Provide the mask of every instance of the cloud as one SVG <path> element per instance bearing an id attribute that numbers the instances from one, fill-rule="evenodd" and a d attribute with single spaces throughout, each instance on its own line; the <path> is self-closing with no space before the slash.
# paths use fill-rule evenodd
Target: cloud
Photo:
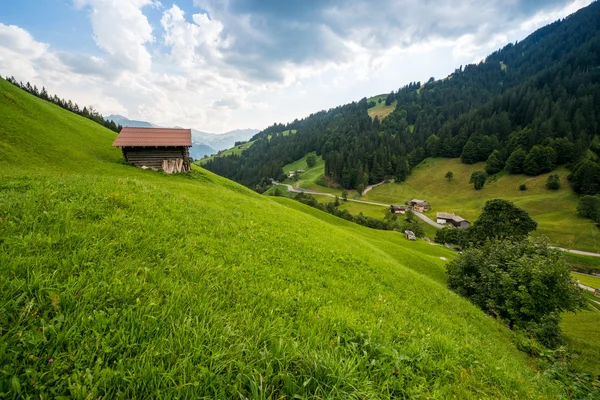
<path id="1" fill-rule="evenodd" d="M 431 76 L 444 77 L 459 65 L 479 60 L 506 43 L 524 38 L 531 31 L 588 4 L 591 0 L 550 0 L 542 4 L 532 1 L 473 0 L 438 2 L 431 0 L 338 0 L 273 1 L 267 0 L 195 0 L 193 8 L 183 6 L 179 0 L 167 8 L 153 0 L 72 0 L 92 27 L 96 47 L 82 52 L 55 50 L 51 45 L 38 41 L 24 28 L 0 24 L 0 73 L 45 86 L 51 91 L 84 105 L 92 105 L 104 114 L 117 113 L 163 125 L 192 127 L 205 131 L 224 131 L 236 128 L 263 127 L 275 121 L 286 121 L 370 95 L 384 93 L 414 80 L 426 80 Z"/>
<path id="2" fill-rule="evenodd" d="M 235 67 L 249 79 L 267 82 L 283 82 L 286 78 L 286 70 L 292 67 L 309 66 L 313 69 L 336 65 L 351 64 L 366 54 L 375 58 L 392 49 L 404 49 L 433 41 L 459 41 L 456 55 L 473 54 L 499 31 L 515 28 L 542 10 L 553 10 L 566 4 L 568 0 L 548 0 L 541 4 L 533 1 L 467 0 L 442 2 L 430 0 L 407 0 L 391 2 L 386 0 L 365 0 L 319 1 L 289 2 L 257 0 L 195 0 L 195 5 L 208 13 L 213 21 L 220 21 L 219 39 L 226 39 L 230 45 L 220 50 L 222 58 L 227 65 Z M 371 66 L 376 69 L 380 64 L 375 60 Z M 494 38 L 496 44 L 501 40 L 499 36 Z"/>
<path id="3" fill-rule="evenodd" d="M 104 69 L 107 75 L 112 75 L 126 71 L 129 72 L 142 73 L 150 71 L 152 62 L 152 57 L 147 49 L 145 44 L 154 42 L 153 30 L 147 18 L 142 12 L 143 7 L 153 5 L 157 6 L 161 3 L 154 3 L 150 0 L 74 0 L 75 6 L 80 8 L 89 7 L 90 11 L 90 17 L 96 44 L 108 54 L 104 59 Z M 98 60 L 88 60 L 87 64 L 82 62 L 78 64 L 79 72 L 97 73 Z"/>

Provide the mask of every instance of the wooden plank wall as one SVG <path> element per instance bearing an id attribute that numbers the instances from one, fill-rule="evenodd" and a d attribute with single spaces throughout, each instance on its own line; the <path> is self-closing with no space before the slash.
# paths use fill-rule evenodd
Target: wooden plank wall
<path id="1" fill-rule="evenodd" d="M 121 148 L 122 149 L 126 162 L 127 162 L 138 167 L 145 167 L 157 170 L 163 170 L 163 160 L 172 159 L 181 159 L 184 163 L 180 166 L 181 171 L 190 171 L 188 149 L 184 147 L 158 148 L 128 147 Z"/>

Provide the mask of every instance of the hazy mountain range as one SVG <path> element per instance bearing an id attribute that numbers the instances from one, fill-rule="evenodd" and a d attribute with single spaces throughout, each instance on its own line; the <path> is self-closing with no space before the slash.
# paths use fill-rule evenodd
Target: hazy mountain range
<path id="1" fill-rule="evenodd" d="M 190 154 L 193 158 L 198 159 L 208 155 L 216 154 L 218 151 L 227 149 L 233 147 L 235 142 L 247 140 L 260 131 L 255 129 L 240 129 L 231 131 L 221 134 L 203 132 L 192 128 L 192 137 L 193 145 L 190 150 Z M 110 115 L 105 118 L 111 120 L 124 127 L 160 127 L 160 126 L 146 121 L 132 120 L 120 115 Z"/>

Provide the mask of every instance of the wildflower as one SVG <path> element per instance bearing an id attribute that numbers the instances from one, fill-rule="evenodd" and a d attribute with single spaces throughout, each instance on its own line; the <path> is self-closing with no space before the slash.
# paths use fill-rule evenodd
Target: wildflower
<path id="1" fill-rule="evenodd" d="M 48 360 L 49 365 L 50 364 L 53 364 L 54 363 L 54 359 L 52 358 Z"/>

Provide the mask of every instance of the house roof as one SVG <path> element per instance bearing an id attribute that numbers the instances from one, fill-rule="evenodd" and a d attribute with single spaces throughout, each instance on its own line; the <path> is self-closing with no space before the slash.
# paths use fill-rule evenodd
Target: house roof
<path id="1" fill-rule="evenodd" d="M 443 219 L 447 220 L 452 219 L 455 217 L 455 214 L 453 214 L 442 212 L 438 212 L 437 214 L 437 218 L 439 219 Z"/>
<path id="2" fill-rule="evenodd" d="M 455 222 L 462 222 L 464 221 L 469 222 L 463 218 L 459 216 L 455 216 L 451 219 Z"/>
<path id="3" fill-rule="evenodd" d="M 429 205 L 429 202 L 424 200 L 414 199 L 409 202 L 411 203 L 422 206 Z"/>
<path id="4" fill-rule="evenodd" d="M 153 128 L 136 128 L 126 127 L 121 130 L 112 147 L 131 147 L 136 146 L 145 147 L 168 147 L 178 146 L 192 147 L 191 129 Z"/>

